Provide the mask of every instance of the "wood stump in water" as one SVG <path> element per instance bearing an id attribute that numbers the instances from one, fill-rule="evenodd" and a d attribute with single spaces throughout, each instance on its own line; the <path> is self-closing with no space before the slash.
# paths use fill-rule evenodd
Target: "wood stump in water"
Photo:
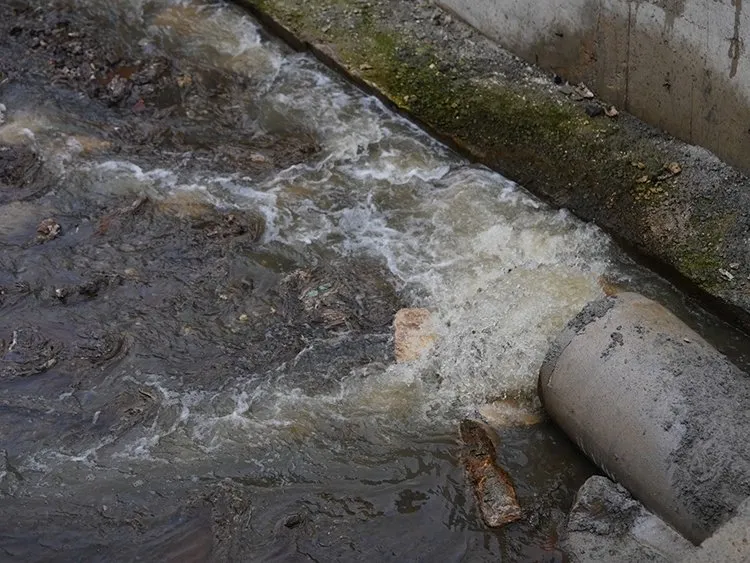
<path id="1" fill-rule="evenodd" d="M 473 489 L 483 521 L 490 527 L 500 527 L 511 522 L 518 520 L 523 516 L 510 476 L 496 463 L 496 449 L 491 429 L 486 425 L 478 421 L 466 419 L 460 423 L 460 433 L 464 446 L 462 457 L 466 472 Z"/>

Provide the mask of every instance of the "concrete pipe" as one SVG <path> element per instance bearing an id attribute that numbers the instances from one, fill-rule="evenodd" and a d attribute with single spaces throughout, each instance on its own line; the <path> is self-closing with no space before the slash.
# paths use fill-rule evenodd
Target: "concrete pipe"
<path id="1" fill-rule="evenodd" d="M 540 396 L 549 414 L 597 465 L 694 543 L 700 543 L 733 515 L 736 508 L 750 493 L 750 378 L 660 304 L 636 294 L 625 293 L 590 303 L 571 321 L 551 348 L 539 375 Z"/>

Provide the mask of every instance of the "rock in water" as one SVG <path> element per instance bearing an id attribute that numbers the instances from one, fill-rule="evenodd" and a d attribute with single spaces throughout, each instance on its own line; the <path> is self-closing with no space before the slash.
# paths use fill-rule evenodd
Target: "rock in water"
<path id="1" fill-rule="evenodd" d="M 625 488 L 602 476 L 593 476 L 587 480 L 578 492 L 561 539 L 561 546 L 572 563 L 597 563 L 603 561 L 615 563 L 644 562 L 657 562 L 662 563 L 684 561 L 696 551 L 695 547 L 661 519 L 649 511 L 629 494 Z M 709 561 L 725 561 L 720 558 Z"/>
<path id="2" fill-rule="evenodd" d="M 395 316 L 394 323 L 395 356 L 397 362 L 406 362 L 418 359 L 433 343 L 436 337 L 432 329 L 431 314 L 428 309 L 418 308 L 406 308 L 398 311 Z"/>
<path id="3" fill-rule="evenodd" d="M 473 420 L 465 419 L 460 424 L 460 434 L 464 445 L 463 462 L 483 519 L 486 524 L 491 527 L 500 527 L 511 522 L 518 520 L 522 517 L 522 511 L 517 499 L 514 487 L 509 476 L 496 462 L 496 450 L 492 430 L 483 423 Z"/>

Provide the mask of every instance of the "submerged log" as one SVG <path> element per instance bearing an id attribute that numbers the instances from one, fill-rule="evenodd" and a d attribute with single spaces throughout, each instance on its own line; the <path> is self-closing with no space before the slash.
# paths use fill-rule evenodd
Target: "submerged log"
<path id="1" fill-rule="evenodd" d="M 510 476 L 496 463 L 496 447 L 493 432 L 488 426 L 475 420 L 465 419 L 460 424 L 460 434 L 464 444 L 463 461 L 468 478 L 472 486 L 474 493 L 483 520 L 489 527 L 499 527 L 520 519 L 522 514 Z"/>

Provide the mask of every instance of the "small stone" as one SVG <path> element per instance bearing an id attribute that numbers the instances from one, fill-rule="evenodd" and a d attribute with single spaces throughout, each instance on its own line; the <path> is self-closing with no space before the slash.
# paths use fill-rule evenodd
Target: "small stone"
<path id="1" fill-rule="evenodd" d="M 728 271 L 724 269 L 718 269 L 719 273 L 728 281 L 733 281 L 735 276 Z"/>
<path id="2" fill-rule="evenodd" d="M 615 118 L 620 114 L 614 105 L 610 105 L 605 111 L 605 115 L 610 118 Z"/>
<path id="3" fill-rule="evenodd" d="M 243 323 L 248 321 L 249 317 L 248 315 L 243 313 L 238 318 L 240 322 L 244 322 Z"/>
<path id="4" fill-rule="evenodd" d="M 361 71 L 369 71 L 373 69 L 373 67 L 369 64 L 365 63 L 361 65 L 359 67 Z"/>
<path id="5" fill-rule="evenodd" d="M 645 169 L 646 166 L 645 165 L 643 162 L 639 162 L 635 161 L 631 163 L 632 166 L 637 168 L 641 170 Z"/>
<path id="6" fill-rule="evenodd" d="M 596 117 L 601 115 L 605 112 L 603 108 L 597 104 L 590 103 L 585 105 L 584 110 L 589 117 Z"/>
<path id="7" fill-rule="evenodd" d="M 681 166 L 679 163 L 675 162 L 671 162 L 664 165 L 664 169 L 673 175 L 675 175 L 679 174 L 682 170 Z"/>
<path id="8" fill-rule="evenodd" d="M 6 113 L 7 109 L 5 105 L 1 103 L 0 104 L 0 126 L 4 124 L 6 120 Z"/>
<path id="9" fill-rule="evenodd" d="M 250 157 L 251 162 L 258 164 L 263 163 L 265 163 L 267 160 L 265 156 L 259 153 L 252 153 Z"/>
<path id="10" fill-rule="evenodd" d="M 431 325 L 431 314 L 428 309 L 418 308 L 400 309 L 395 315 L 394 324 L 395 358 L 398 363 L 416 360 L 422 356 L 432 345 L 436 338 Z"/>
<path id="11" fill-rule="evenodd" d="M 641 184 L 650 182 L 649 181 L 649 176 L 647 175 L 643 175 L 635 180 L 635 182 Z"/>
<path id="12" fill-rule="evenodd" d="M 732 269 L 738 269 L 740 265 L 739 263 L 735 262 L 731 263 L 730 262 L 729 267 Z"/>

